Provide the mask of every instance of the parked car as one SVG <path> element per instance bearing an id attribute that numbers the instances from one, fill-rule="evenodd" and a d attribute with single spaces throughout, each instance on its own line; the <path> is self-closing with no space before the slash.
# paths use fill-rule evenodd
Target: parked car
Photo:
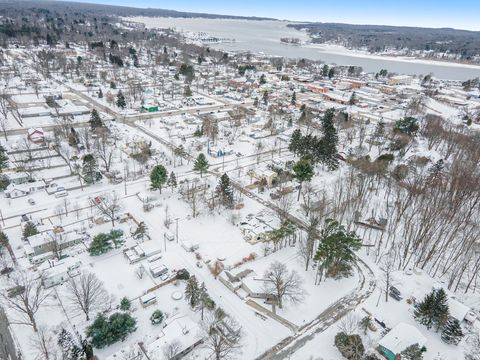
<path id="1" fill-rule="evenodd" d="M 403 297 L 400 292 L 396 287 L 392 286 L 390 286 L 389 293 L 390 297 L 394 298 L 395 300 L 400 301 L 404 298 Z"/>
<path id="2" fill-rule="evenodd" d="M 28 202 L 30 205 L 35 205 L 35 203 L 36 203 L 34 199 L 30 198 L 29 197 Z"/>
<path id="3" fill-rule="evenodd" d="M 56 192 L 55 193 L 55 197 L 58 198 L 67 196 L 68 194 L 67 190 L 63 187 L 58 187 Z"/>

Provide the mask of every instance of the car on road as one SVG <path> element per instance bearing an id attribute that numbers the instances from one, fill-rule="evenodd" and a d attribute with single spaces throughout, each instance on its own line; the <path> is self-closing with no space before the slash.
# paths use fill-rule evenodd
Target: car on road
<path id="1" fill-rule="evenodd" d="M 29 197 L 28 202 L 30 205 L 35 205 L 36 203 L 34 199 L 30 198 Z"/>

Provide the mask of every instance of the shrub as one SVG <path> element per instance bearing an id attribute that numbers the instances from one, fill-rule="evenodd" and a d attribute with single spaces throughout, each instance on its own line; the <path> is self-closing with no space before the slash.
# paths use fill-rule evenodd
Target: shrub
<path id="1" fill-rule="evenodd" d="M 155 325 L 160 324 L 163 320 L 164 316 L 161 310 L 155 310 L 150 317 L 150 320 L 153 325 Z"/>
<path id="2" fill-rule="evenodd" d="M 87 337 L 91 339 L 92 346 L 99 349 L 110 345 L 120 340 L 123 341 L 128 335 L 136 330 L 136 321 L 129 313 L 114 313 L 108 319 L 104 314 L 99 314 L 91 325 L 87 327 L 86 332 Z"/>

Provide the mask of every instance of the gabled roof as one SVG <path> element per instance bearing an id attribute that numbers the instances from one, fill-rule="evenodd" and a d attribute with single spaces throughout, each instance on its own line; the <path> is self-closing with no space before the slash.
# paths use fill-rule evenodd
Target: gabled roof
<path id="1" fill-rule="evenodd" d="M 389 350 L 395 354 L 399 354 L 408 347 L 414 344 L 418 344 L 421 347 L 426 344 L 427 340 L 418 329 L 414 326 L 404 323 L 399 323 L 392 329 L 379 341 L 379 345 Z"/>

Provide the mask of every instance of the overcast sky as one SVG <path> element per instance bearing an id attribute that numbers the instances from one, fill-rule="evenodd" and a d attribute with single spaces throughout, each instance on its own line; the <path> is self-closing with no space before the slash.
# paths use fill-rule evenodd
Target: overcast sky
<path id="1" fill-rule="evenodd" d="M 357 24 L 399 25 L 429 27 L 449 27 L 472 30 L 480 30 L 480 0 L 459 0 L 455 1 L 437 0 L 398 0 L 394 1 L 356 0 L 329 1 L 315 0 L 299 0 L 295 1 L 277 0 L 245 0 L 239 1 L 215 0 L 78 0 L 77 1 L 137 7 L 146 7 L 218 14 L 270 17 L 282 19 L 306 21 L 339 22 Z"/>

